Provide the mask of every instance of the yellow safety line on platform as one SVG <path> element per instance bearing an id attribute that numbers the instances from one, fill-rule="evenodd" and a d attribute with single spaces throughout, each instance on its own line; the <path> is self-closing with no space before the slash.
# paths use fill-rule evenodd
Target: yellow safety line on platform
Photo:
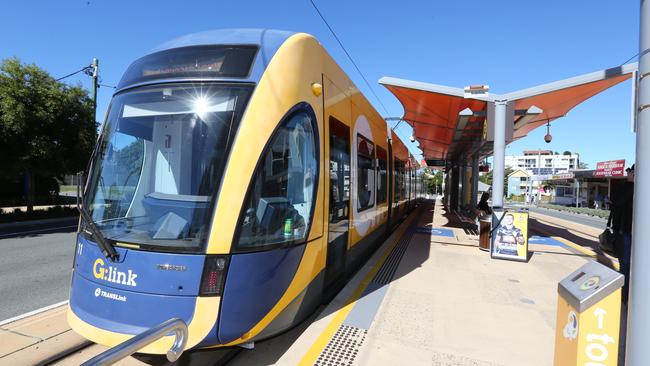
<path id="1" fill-rule="evenodd" d="M 584 248 L 584 247 L 574 243 L 568 240 L 558 236 L 555 236 L 547 230 L 538 228 L 533 228 L 532 231 L 536 231 L 548 236 L 563 243 L 568 246 L 577 250 L 597 260 L 602 256 L 595 252 L 589 249 Z M 618 271 L 620 268 L 618 261 L 612 261 L 612 266 Z"/>
<path id="2" fill-rule="evenodd" d="M 377 262 L 366 275 L 363 280 L 353 293 L 347 300 L 345 306 L 338 310 L 336 314 L 322 333 L 318 337 L 298 364 L 302 366 L 314 365 L 318 357 L 325 348 L 347 316 L 353 308 L 363 292 L 369 284 L 401 237 L 413 218 L 420 210 L 416 210 L 408 219 L 403 222 L 401 226 L 395 234 L 391 242 L 386 250 Z"/>

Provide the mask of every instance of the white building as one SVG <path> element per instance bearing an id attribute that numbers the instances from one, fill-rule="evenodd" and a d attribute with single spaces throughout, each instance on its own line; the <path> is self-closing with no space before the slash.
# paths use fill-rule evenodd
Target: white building
<path id="1" fill-rule="evenodd" d="M 505 157 L 505 166 L 514 170 L 521 169 L 526 171 L 532 175 L 546 175 L 564 173 L 577 169 L 579 164 L 579 155 L 573 153 L 569 155 L 554 154 L 551 150 L 528 150 L 523 152 L 523 155 L 511 155 Z"/>

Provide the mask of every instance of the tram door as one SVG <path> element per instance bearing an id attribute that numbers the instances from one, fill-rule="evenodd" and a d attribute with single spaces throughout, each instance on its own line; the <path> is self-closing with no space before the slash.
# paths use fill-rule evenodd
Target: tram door
<path id="1" fill-rule="evenodd" d="M 394 175 L 393 158 L 392 145 L 389 141 L 388 148 L 387 164 L 388 188 L 388 194 L 387 198 L 388 206 L 388 217 L 386 225 L 386 233 L 389 234 L 392 226 L 391 221 L 392 223 L 394 212 L 393 213 L 394 181 Z"/>
<path id="2" fill-rule="evenodd" d="M 345 271 L 345 261 L 347 249 L 349 226 L 351 185 L 350 146 L 350 128 L 333 117 L 329 117 L 329 124 L 330 145 L 329 168 L 330 185 L 329 194 L 329 224 L 325 284 L 326 288 L 331 287 L 341 280 Z"/>

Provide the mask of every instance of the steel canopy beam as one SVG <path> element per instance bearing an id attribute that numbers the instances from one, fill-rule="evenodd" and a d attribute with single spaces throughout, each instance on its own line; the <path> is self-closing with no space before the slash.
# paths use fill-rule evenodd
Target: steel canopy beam
<path id="1" fill-rule="evenodd" d="M 516 130 L 522 126 L 526 124 L 535 120 L 537 116 L 541 114 L 543 110 L 533 105 L 525 111 L 517 110 L 515 111 L 515 115 L 521 115 L 521 117 L 514 122 L 514 129 Z M 524 113 L 519 114 L 523 111 Z"/>

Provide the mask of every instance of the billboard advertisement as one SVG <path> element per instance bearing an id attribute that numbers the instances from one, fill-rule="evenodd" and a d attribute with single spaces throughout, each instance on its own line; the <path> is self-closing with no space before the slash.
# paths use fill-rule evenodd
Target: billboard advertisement
<path id="1" fill-rule="evenodd" d="M 495 211 L 493 214 L 493 225 L 491 246 L 490 250 L 492 258 L 496 258 L 523 261 L 528 261 L 528 212 L 518 211 L 509 211 Z"/>
<path id="2" fill-rule="evenodd" d="M 596 171 L 594 171 L 593 176 L 596 177 L 620 177 L 624 176 L 625 160 L 623 159 L 621 160 L 615 160 L 600 162 L 597 163 Z"/>

